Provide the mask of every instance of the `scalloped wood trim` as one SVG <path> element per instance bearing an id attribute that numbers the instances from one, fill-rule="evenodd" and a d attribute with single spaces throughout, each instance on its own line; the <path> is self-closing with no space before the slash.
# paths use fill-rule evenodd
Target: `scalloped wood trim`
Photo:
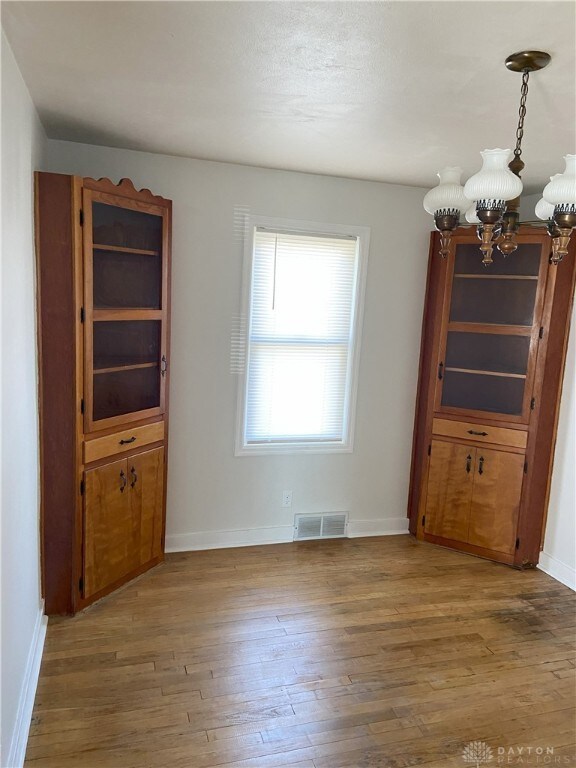
<path id="1" fill-rule="evenodd" d="M 172 201 L 162 197 L 154 195 L 149 189 L 145 188 L 137 190 L 131 180 L 127 178 L 122 178 L 118 184 L 114 184 L 110 179 L 105 177 L 98 179 L 87 177 L 83 179 L 83 186 L 87 188 L 115 195 L 152 203 L 157 205 L 170 206 Z"/>

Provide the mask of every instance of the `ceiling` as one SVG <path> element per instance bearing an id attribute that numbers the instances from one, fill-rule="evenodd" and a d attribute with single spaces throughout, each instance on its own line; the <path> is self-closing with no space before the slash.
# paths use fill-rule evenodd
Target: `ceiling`
<path id="1" fill-rule="evenodd" d="M 548 68 L 531 76 L 523 148 L 525 189 L 536 192 L 551 174 L 563 170 L 562 155 L 575 151 L 575 4 L 571 2 L 289 2 L 2 2 L 3 26 L 49 137 L 182 156 L 421 186 L 436 184 L 435 173 L 445 165 L 462 165 L 466 176 L 478 169 L 480 149 L 514 146 L 521 76 L 507 71 L 502 62 L 513 51 L 533 48 L 548 51 L 553 57 Z"/>

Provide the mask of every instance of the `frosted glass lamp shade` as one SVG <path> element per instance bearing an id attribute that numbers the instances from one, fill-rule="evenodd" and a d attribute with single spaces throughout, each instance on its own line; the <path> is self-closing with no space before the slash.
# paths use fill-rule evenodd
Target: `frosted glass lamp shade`
<path id="1" fill-rule="evenodd" d="M 460 182 L 461 180 L 462 169 L 458 167 L 446 167 L 437 174 L 440 180 L 438 185 L 432 189 L 425 195 L 423 203 L 425 210 L 432 215 L 434 215 L 441 211 L 457 211 L 462 214 L 469 208 L 470 202 L 464 195 L 464 189 Z"/>
<path id="2" fill-rule="evenodd" d="M 576 205 L 576 155 L 570 154 L 564 157 L 566 165 L 565 171 L 561 174 L 556 174 L 545 187 L 543 193 L 543 198 L 546 202 L 556 206 L 564 206 L 568 208 Z"/>
<path id="3" fill-rule="evenodd" d="M 476 205 L 474 202 L 467 210 L 465 216 L 467 222 L 471 224 L 477 224 L 475 225 L 481 224 L 480 220 L 477 215 L 476 210 Z"/>
<path id="4" fill-rule="evenodd" d="M 506 201 L 516 198 L 521 194 L 523 187 L 521 180 L 507 167 L 512 155 L 511 149 L 490 149 L 480 152 L 483 162 L 481 170 L 468 179 L 464 187 L 464 192 L 467 198 L 474 201 Z"/>
<path id="5" fill-rule="evenodd" d="M 554 210 L 555 206 L 553 204 L 549 203 L 542 197 L 538 202 L 535 207 L 535 213 L 538 218 L 544 221 L 548 221 L 552 219 L 554 214 Z"/>

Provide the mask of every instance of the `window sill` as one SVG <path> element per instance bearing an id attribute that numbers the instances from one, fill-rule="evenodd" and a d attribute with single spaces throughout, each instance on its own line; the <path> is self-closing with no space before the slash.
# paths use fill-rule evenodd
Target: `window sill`
<path id="1" fill-rule="evenodd" d="M 328 444 L 324 445 L 320 444 L 295 444 L 262 444 L 246 446 L 236 446 L 235 453 L 235 457 L 256 456 L 286 455 L 307 454 L 318 454 L 353 453 L 353 446 L 350 444 Z"/>

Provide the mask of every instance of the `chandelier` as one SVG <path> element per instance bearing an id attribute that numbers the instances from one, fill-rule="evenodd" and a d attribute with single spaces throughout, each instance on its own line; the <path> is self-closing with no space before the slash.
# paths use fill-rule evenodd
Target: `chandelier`
<path id="1" fill-rule="evenodd" d="M 509 70 L 523 74 L 515 149 L 488 149 L 481 152 L 482 168 L 461 186 L 462 169 L 458 167 L 446 167 L 438 174 L 440 184 L 428 192 L 424 199 L 424 209 L 434 216 L 435 225 L 440 234 L 440 255 L 445 258 L 449 251 L 452 232 L 459 226 L 461 214 L 470 225 L 476 225 L 485 267 L 491 264 L 494 244 L 505 257 L 517 249 L 516 234 L 520 224 L 541 224 L 535 221 L 520 222 L 519 207 L 523 187 L 520 174 L 525 165 L 521 158 L 529 74 L 547 66 L 551 58 L 548 53 L 537 51 L 523 51 L 510 55 L 504 63 Z M 564 172 L 551 176 L 535 209 L 536 216 L 547 223 L 548 232 L 552 239 L 551 263 L 558 264 L 567 253 L 572 231 L 576 226 L 576 154 L 564 156 L 566 166 Z"/>

